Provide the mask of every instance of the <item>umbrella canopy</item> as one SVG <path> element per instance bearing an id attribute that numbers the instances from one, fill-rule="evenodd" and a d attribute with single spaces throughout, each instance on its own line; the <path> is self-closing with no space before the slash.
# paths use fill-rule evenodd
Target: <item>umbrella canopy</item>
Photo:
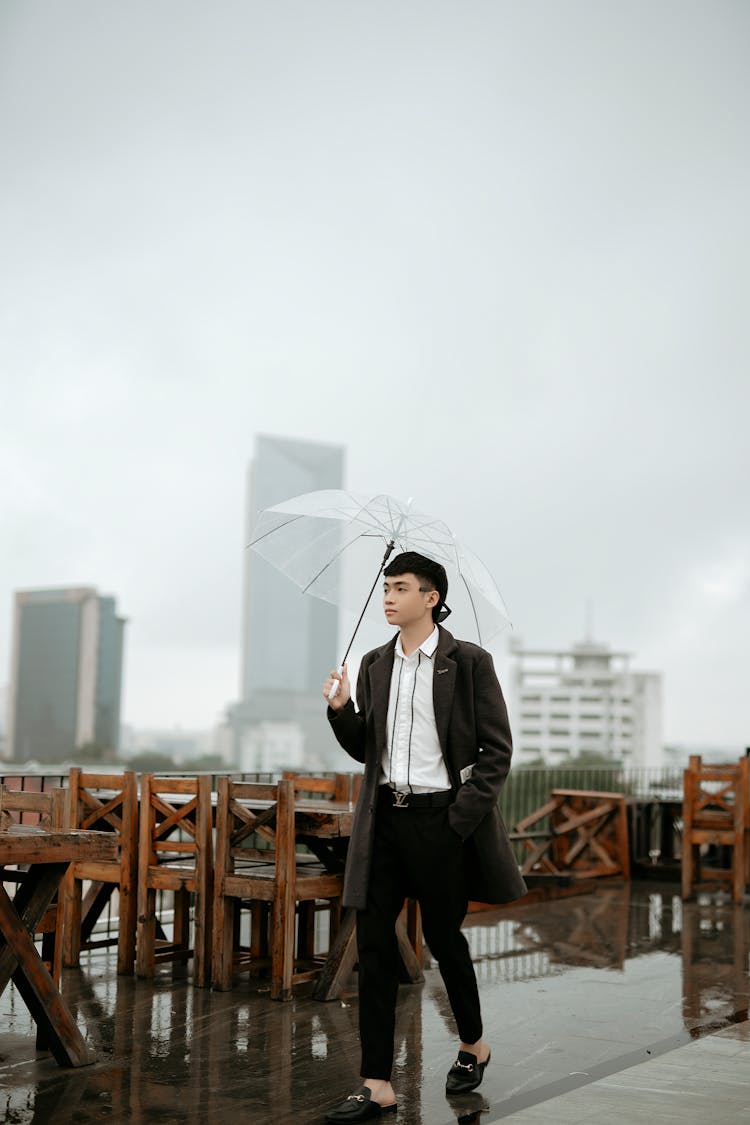
<path id="1" fill-rule="evenodd" d="M 353 609 L 359 608 L 374 575 L 370 598 L 391 552 L 416 551 L 444 565 L 449 581 L 448 598 L 463 630 L 468 630 L 483 646 L 509 623 L 508 613 L 493 577 L 476 555 L 459 544 L 445 522 L 414 509 L 413 504 L 385 495 L 366 497 L 340 490 L 322 490 L 301 495 L 262 511 L 247 545 L 291 579 L 300 589 L 323 600 Z M 375 612 L 383 619 L 379 601 Z M 371 604 L 368 598 L 363 615 Z"/>

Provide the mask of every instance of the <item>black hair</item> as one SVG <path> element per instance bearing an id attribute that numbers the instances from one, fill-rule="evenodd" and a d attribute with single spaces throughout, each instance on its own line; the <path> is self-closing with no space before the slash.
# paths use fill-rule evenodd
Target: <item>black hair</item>
<path id="1" fill-rule="evenodd" d="M 433 622 L 437 623 L 443 610 L 448 590 L 448 581 L 445 569 L 441 564 L 415 551 L 407 551 L 395 557 L 384 570 L 384 576 L 389 577 L 406 574 L 414 574 L 419 580 L 438 592 L 438 601 L 432 609 Z"/>

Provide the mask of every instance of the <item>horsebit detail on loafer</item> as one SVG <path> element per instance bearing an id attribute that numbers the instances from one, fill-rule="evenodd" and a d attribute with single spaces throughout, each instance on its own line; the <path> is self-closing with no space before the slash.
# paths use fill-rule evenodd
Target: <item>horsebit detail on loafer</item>
<path id="1" fill-rule="evenodd" d="M 470 1071 L 473 1071 L 475 1065 L 471 1063 L 467 1064 L 464 1064 L 458 1059 L 454 1062 L 453 1066 Z"/>
<path id="2" fill-rule="evenodd" d="M 356 1100 L 359 1102 L 364 1102 L 366 1099 L 364 1095 L 349 1095 L 346 1100 Z"/>

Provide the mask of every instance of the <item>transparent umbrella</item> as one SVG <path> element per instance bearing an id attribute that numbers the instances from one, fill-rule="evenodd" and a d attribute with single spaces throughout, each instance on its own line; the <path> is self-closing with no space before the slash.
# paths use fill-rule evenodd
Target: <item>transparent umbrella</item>
<path id="1" fill-rule="evenodd" d="M 248 546 L 282 572 L 303 591 L 331 603 L 358 610 L 369 582 L 373 582 L 341 664 L 345 662 L 362 620 L 371 605 L 373 592 L 392 552 L 416 551 L 440 563 L 446 568 L 453 611 L 460 615 L 462 629 L 468 629 L 483 646 L 509 623 L 509 617 L 496 583 L 487 569 L 474 553 L 460 545 L 446 523 L 416 510 L 411 500 L 404 502 L 387 495 L 366 497 L 338 489 L 306 493 L 264 510 L 258 518 Z"/>

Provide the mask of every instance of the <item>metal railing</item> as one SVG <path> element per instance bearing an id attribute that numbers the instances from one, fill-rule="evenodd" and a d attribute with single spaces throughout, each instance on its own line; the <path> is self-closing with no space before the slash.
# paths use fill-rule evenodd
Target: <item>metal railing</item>
<path id="1" fill-rule="evenodd" d="M 511 771 L 500 799 L 500 806 L 504 821 L 510 830 L 521 820 L 546 802 L 552 789 L 576 789 L 622 793 L 631 798 L 682 800 L 683 770 L 678 767 L 652 768 L 595 767 L 516 767 Z M 43 792 L 55 787 L 68 787 L 68 773 L 0 773 L 0 783 L 14 789 L 37 792 Z M 227 775 L 239 781 L 273 782 L 281 778 L 281 771 L 250 772 L 229 770 L 211 773 L 212 789 L 216 789 L 217 777 Z M 117 932 L 117 917 L 111 901 L 98 932 L 109 938 Z M 194 776 L 189 769 L 178 771 L 159 771 L 159 776 Z M 525 855 L 524 848 L 516 841 L 514 845 L 519 862 Z M 536 827 L 543 831 L 549 826 L 541 820 Z M 170 914 L 168 907 L 162 911 L 166 921 Z"/>

